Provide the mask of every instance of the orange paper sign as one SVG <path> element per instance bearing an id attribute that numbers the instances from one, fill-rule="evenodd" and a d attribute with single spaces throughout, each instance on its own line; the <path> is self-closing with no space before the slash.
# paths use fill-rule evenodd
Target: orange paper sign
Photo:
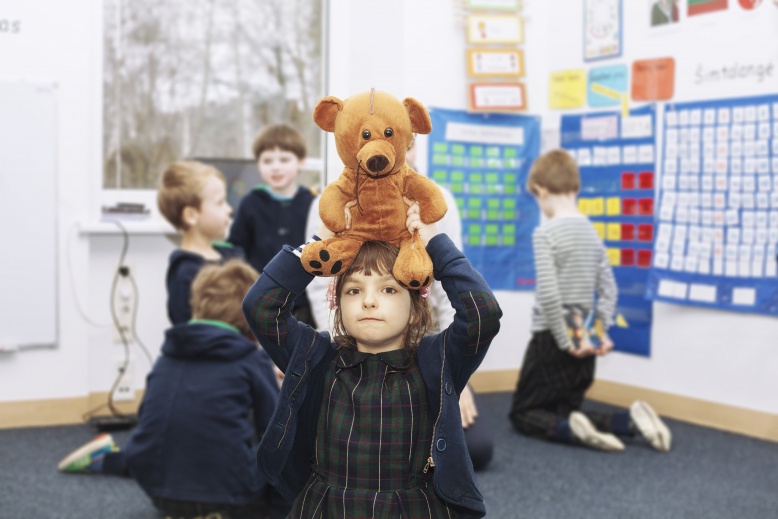
<path id="1" fill-rule="evenodd" d="M 644 101 L 667 100 L 672 99 L 674 92 L 674 82 L 675 62 L 673 58 L 662 58 L 660 59 L 634 61 L 632 68 L 632 83 L 631 96 L 634 101 Z"/>

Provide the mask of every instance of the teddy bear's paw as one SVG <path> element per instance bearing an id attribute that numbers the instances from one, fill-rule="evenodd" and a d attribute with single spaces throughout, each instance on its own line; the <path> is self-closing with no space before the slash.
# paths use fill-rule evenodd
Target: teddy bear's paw
<path id="1" fill-rule="evenodd" d="M 332 256 L 328 250 L 324 248 L 322 248 L 311 257 L 303 257 L 304 266 L 308 272 L 315 276 L 326 277 L 336 276 L 343 268 L 343 260 L 333 260 Z"/>
<path id="2" fill-rule="evenodd" d="M 417 290 L 428 287 L 431 283 L 432 279 L 432 275 L 427 275 L 422 278 L 416 279 L 416 276 L 410 275 L 412 276 L 400 277 L 396 277 L 396 279 L 400 285 L 407 289 L 412 290 Z"/>

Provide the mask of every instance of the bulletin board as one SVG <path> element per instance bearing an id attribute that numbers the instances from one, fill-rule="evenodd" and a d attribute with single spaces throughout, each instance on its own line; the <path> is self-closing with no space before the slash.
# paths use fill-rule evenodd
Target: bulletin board
<path id="1" fill-rule="evenodd" d="M 617 350 L 646 356 L 650 355 L 652 311 L 651 302 L 645 296 L 647 279 L 652 260 L 654 237 L 655 128 L 656 122 L 655 107 L 649 106 L 632 111 L 626 118 L 615 112 L 563 116 L 561 124 L 561 145 L 576 158 L 581 172 L 581 190 L 579 198 L 579 210 L 590 218 L 598 234 L 604 241 L 619 290 L 615 325 L 609 332 Z"/>
<path id="2" fill-rule="evenodd" d="M 57 119 L 55 86 L 22 82 L 0 83 L 0 142 L 4 143 L 0 157 L 0 234 L 6 247 L 0 273 L 0 344 L 20 348 L 56 344 L 58 306 L 57 255 Z M 32 272 L 35 274 L 19 276 L 19 272 Z"/>
<path id="3" fill-rule="evenodd" d="M 665 105 L 663 171 L 660 186 L 660 205 L 657 217 L 658 232 L 647 295 L 657 300 L 736 311 L 778 315 L 778 278 L 776 274 L 776 244 L 778 240 L 778 95 Z"/>
<path id="4" fill-rule="evenodd" d="M 429 175 L 434 181 L 450 190 L 456 199 L 462 221 L 464 252 L 472 264 L 484 277 L 493 290 L 528 290 L 534 288 L 535 280 L 531 235 L 539 220 L 539 212 L 533 197 L 525 188 L 529 168 L 540 151 L 540 121 L 538 117 L 501 114 L 478 114 L 455 110 L 433 109 L 430 112 L 433 128 L 428 145 Z"/>

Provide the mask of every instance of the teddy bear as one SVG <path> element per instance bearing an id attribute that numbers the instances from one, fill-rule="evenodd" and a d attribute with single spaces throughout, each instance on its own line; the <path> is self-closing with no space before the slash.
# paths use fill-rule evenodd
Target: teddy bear
<path id="1" fill-rule="evenodd" d="M 301 257 L 304 268 L 313 275 L 327 277 L 336 275 L 349 267 L 363 242 L 371 240 L 387 241 L 400 249 L 392 273 L 396 280 L 408 289 L 421 289 L 429 286 L 433 279 L 433 265 L 417 233 L 411 236 L 406 226 L 407 208 L 403 197 L 419 202 L 420 220 L 426 224 L 440 220 L 448 208 L 439 188 L 432 181 L 405 165 L 405 155 L 415 133 L 428 134 L 432 128 L 429 114 L 420 102 L 410 97 L 401 101 L 387 93 L 372 89 L 342 100 L 331 96 L 322 98 L 314 108 L 313 119 L 321 129 L 334 133 L 337 151 L 345 166 L 338 179 L 325 188 L 320 199 L 319 208 L 322 223 L 337 235 L 325 240 L 312 242 L 304 247 Z M 347 229 L 346 210 L 351 213 L 351 227 Z"/>

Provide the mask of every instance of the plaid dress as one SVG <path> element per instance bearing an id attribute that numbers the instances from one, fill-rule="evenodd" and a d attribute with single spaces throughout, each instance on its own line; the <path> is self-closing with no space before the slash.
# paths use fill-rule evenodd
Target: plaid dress
<path id="1" fill-rule="evenodd" d="M 403 349 L 375 354 L 363 353 L 353 349 L 343 349 L 336 356 L 325 378 L 324 395 L 318 421 L 316 445 L 316 460 L 312 476 L 293 504 L 289 518 L 408 519 L 454 518 L 455 514 L 435 493 L 431 484 L 432 472 L 424 473 L 430 449 L 435 417 L 428 412 L 425 387 L 414 355 Z"/>

